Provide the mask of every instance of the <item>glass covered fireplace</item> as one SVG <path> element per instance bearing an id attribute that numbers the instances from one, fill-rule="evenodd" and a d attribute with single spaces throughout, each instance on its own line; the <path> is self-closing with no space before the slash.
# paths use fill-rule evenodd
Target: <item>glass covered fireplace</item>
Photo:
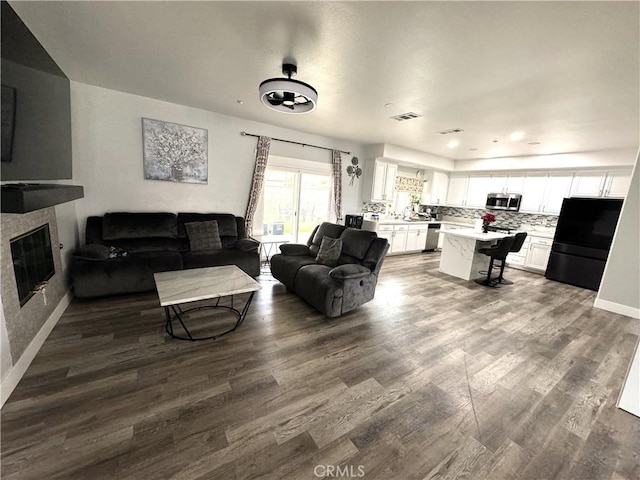
<path id="1" fill-rule="evenodd" d="M 49 225 L 44 225 L 10 240 L 11 252 L 18 294 L 21 307 L 54 275 L 55 271 L 49 229 Z"/>

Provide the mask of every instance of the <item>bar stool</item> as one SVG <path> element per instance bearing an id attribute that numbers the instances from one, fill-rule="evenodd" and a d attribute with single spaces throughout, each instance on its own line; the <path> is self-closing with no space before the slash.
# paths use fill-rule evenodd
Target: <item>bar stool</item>
<path id="1" fill-rule="evenodd" d="M 500 288 L 505 264 L 505 260 L 514 242 L 515 237 L 506 237 L 490 247 L 480 249 L 477 251 L 491 257 L 486 279 L 480 278 L 473 280 L 479 284 L 495 288 Z M 495 260 L 501 261 L 500 268 L 500 273 L 496 280 L 492 280 L 491 275 Z"/>
<path id="2" fill-rule="evenodd" d="M 509 253 L 516 253 L 520 251 L 522 247 L 527 236 L 527 232 L 520 232 L 515 234 L 513 243 Z M 501 278 L 500 283 L 504 285 L 512 285 L 513 282 L 504 278 Z"/>

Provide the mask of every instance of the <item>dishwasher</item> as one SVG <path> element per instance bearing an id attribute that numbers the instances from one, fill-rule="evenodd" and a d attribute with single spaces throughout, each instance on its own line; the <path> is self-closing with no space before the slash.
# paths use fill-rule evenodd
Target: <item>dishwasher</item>
<path id="1" fill-rule="evenodd" d="M 433 251 L 437 248 L 438 244 L 440 228 L 441 228 L 441 224 L 437 223 L 432 223 L 428 225 L 425 246 L 425 251 Z"/>

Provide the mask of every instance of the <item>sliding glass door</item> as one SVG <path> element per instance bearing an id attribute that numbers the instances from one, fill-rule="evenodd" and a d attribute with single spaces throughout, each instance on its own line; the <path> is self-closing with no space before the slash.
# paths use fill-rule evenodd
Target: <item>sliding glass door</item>
<path id="1" fill-rule="evenodd" d="M 331 176 L 327 174 L 298 170 L 275 166 L 266 168 L 262 202 L 262 234 L 275 236 L 294 243 L 305 243 L 314 227 L 320 223 L 329 219 L 330 213 L 331 189 Z"/>

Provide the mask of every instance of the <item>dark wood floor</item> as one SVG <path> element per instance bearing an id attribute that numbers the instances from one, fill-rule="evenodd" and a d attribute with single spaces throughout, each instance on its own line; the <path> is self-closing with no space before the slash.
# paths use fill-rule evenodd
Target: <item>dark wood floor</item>
<path id="1" fill-rule="evenodd" d="M 640 331 L 639 321 L 592 308 L 594 292 L 548 281 L 538 275 L 508 269 L 513 286 L 493 290 L 438 274 L 436 253 L 387 258 L 374 301 L 336 320 L 324 318 L 267 276 L 244 325 L 236 332 L 215 342 L 192 343 L 168 339 L 163 330 L 163 314 L 154 293 L 88 301 L 73 301 L 2 411 L 2 479 L 230 479 L 267 478 L 274 479 L 353 478 L 378 479 L 640 479 L 640 419 L 614 407 Z"/>

